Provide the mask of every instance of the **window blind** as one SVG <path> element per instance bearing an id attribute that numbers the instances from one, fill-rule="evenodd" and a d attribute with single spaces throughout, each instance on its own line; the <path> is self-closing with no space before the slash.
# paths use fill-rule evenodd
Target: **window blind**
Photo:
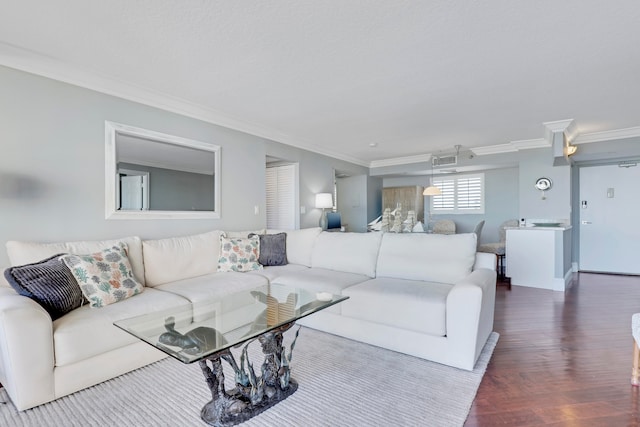
<path id="1" fill-rule="evenodd" d="M 433 185 L 441 189 L 441 195 L 431 197 L 431 210 L 435 213 L 484 213 L 484 174 L 475 174 L 471 175 L 462 175 L 455 177 L 442 177 L 433 179 Z"/>

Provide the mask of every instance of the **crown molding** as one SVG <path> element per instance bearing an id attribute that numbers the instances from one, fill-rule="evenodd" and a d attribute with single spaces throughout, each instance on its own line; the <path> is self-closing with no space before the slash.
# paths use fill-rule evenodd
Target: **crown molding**
<path id="1" fill-rule="evenodd" d="M 92 90 L 109 95 L 146 105 L 252 135 L 362 166 L 369 167 L 368 162 L 328 150 L 313 144 L 304 145 L 300 143 L 301 139 L 248 122 L 199 104 L 194 103 L 177 97 L 102 75 L 92 70 L 87 70 L 72 66 L 57 59 L 5 43 L 0 42 L 0 65 Z"/>
<path id="2" fill-rule="evenodd" d="M 629 138 L 640 137 L 640 127 L 633 127 L 629 128 L 615 130 L 589 133 L 582 134 L 577 136 L 573 142 L 573 144 L 582 144 Z"/>
<path id="3" fill-rule="evenodd" d="M 543 138 L 535 139 L 514 141 L 504 144 L 471 148 L 471 150 L 474 154 L 479 156 L 515 152 L 528 149 L 545 148 L 551 146 L 547 140 Z"/>
<path id="4" fill-rule="evenodd" d="M 403 165 L 417 163 L 427 163 L 431 160 L 432 156 L 431 154 L 423 154 L 419 155 L 409 156 L 377 160 L 371 161 L 368 166 L 372 168 Z"/>
<path id="5" fill-rule="evenodd" d="M 516 147 L 510 143 L 505 144 L 501 144 L 488 146 L 477 147 L 469 148 L 475 155 L 479 156 L 506 153 L 519 151 Z"/>
<path id="6" fill-rule="evenodd" d="M 543 124 L 545 128 L 545 137 L 552 145 L 553 141 L 553 134 L 561 132 L 564 134 L 567 143 L 571 143 L 577 135 L 577 128 L 574 119 L 568 119 L 566 120 L 561 120 L 557 121 L 545 122 Z"/>
<path id="7" fill-rule="evenodd" d="M 551 147 L 551 143 L 544 138 L 539 138 L 537 139 L 522 140 L 516 141 L 512 141 L 511 144 L 515 146 L 517 150 L 535 149 L 540 148 L 546 148 Z"/>

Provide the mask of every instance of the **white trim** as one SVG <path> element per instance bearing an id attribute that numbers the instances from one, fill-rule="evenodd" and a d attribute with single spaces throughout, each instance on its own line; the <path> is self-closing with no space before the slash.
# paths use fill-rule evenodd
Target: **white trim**
<path id="1" fill-rule="evenodd" d="M 378 160 L 371 161 L 368 166 L 372 168 L 403 165 L 415 163 L 429 163 L 432 157 L 432 154 L 421 154 L 419 155 L 393 158 Z"/>
<path id="2" fill-rule="evenodd" d="M 631 138 L 636 137 L 640 137 L 640 126 L 638 127 L 634 127 L 622 129 L 607 131 L 588 133 L 582 134 L 576 137 L 572 144 L 581 144 L 621 139 Z"/>
<path id="3" fill-rule="evenodd" d="M 509 143 L 503 144 L 488 146 L 480 147 L 474 147 L 470 149 L 474 154 L 478 156 L 487 155 L 498 154 L 510 152 L 516 152 L 519 150 L 513 145 Z"/>
<path id="4" fill-rule="evenodd" d="M 551 146 L 547 140 L 543 138 L 536 139 L 522 140 L 512 141 L 505 144 L 491 145 L 493 146 L 476 147 L 469 149 L 477 156 L 497 154 L 513 152 L 517 152 L 521 150 L 541 148 L 546 148 Z"/>
<path id="5" fill-rule="evenodd" d="M 220 202 L 221 176 L 221 147 L 216 145 L 130 126 L 109 121 L 105 121 L 105 219 L 219 219 L 221 210 Z M 144 138 L 206 151 L 214 152 L 215 171 L 214 188 L 214 211 L 209 211 L 122 211 L 118 210 L 116 199 L 118 190 L 117 156 L 116 149 L 116 136 L 120 133 Z"/>
<path id="6" fill-rule="evenodd" d="M 516 148 L 518 150 L 545 148 L 551 147 L 551 144 L 544 138 L 537 138 L 539 139 L 520 140 L 511 142 Z"/>

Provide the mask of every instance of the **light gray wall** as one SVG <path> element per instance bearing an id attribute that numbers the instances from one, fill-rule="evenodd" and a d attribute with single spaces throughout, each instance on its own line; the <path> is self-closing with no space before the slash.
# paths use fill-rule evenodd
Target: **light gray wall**
<path id="1" fill-rule="evenodd" d="M 522 151 L 519 169 L 520 173 L 519 180 L 519 195 L 520 205 L 519 218 L 547 219 L 556 219 L 569 220 L 571 216 L 571 166 L 553 166 L 553 152 L 552 148 L 538 149 Z M 545 192 L 546 199 L 542 200 L 542 193 L 533 186 L 539 177 L 551 178 L 553 184 L 552 188 Z"/>
<path id="2" fill-rule="evenodd" d="M 333 167 L 365 174 L 366 168 L 332 159 L 246 134 L 115 97 L 0 66 L 0 242 L 4 248 L 6 240 L 59 241 L 115 238 L 130 235 L 152 238 L 192 234 L 214 229 L 234 230 L 263 228 L 266 224 L 265 159 L 267 152 L 280 154 L 284 158 L 291 157 L 300 162 L 301 199 L 306 206 L 312 206 L 315 192 L 332 190 Z M 116 122 L 219 145 L 221 149 L 221 216 L 220 220 L 105 220 L 105 120 Z M 316 226 L 320 211 L 308 209 L 301 222 L 302 227 Z M 0 251 L 0 269 L 9 265 L 5 249 Z M 254 205 L 259 207 L 259 215 L 254 215 Z"/>
<path id="3" fill-rule="evenodd" d="M 287 162 L 298 163 L 300 172 L 299 183 L 300 208 L 304 207 L 305 213 L 300 215 L 300 228 L 318 227 L 322 210 L 315 208 L 315 194 L 323 192 L 333 193 L 334 177 L 334 170 L 344 171 L 350 175 L 368 175 L 368 168 L 326 156 L 321 155 L 275 142 L 265 140 L 265 149 L 267 155 L 281 159 Z"/>
<path id="4" fill-rule="evenodd" d="M 433 215 L 433 220 L 444 219 L 450 219 L 455 222 L 457 232 L 471 232 L 479 221 L 486 220 L 482 231 L 480 239 L 481 243 L 495 242 L 499 241 L 498 230 L 500 224 L 506 220 L 517 218 L 519 210 L 518 184 L 519 178 L 519 168 L 512 168 L 485 170 L 485 214 Z M 428 182 L 427 177 L 417 177 L 387 178 L 383 181 L 384 187 L 390 187 L 414 185 L 426 186 Z M 429 200 L 425 196 L 425 218 L 429 211 Z"/>

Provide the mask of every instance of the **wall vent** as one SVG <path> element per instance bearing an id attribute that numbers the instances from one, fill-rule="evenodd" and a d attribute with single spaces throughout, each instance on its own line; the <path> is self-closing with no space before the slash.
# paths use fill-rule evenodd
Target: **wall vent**
<path id="1" fill-rule="evenodd" d="M 456 165 L 457 163 L 457 158 L 456 154 L 451 156 L 433 157 L 432 160 L 432 165 L 435 166 L 443 166 Z"/>

